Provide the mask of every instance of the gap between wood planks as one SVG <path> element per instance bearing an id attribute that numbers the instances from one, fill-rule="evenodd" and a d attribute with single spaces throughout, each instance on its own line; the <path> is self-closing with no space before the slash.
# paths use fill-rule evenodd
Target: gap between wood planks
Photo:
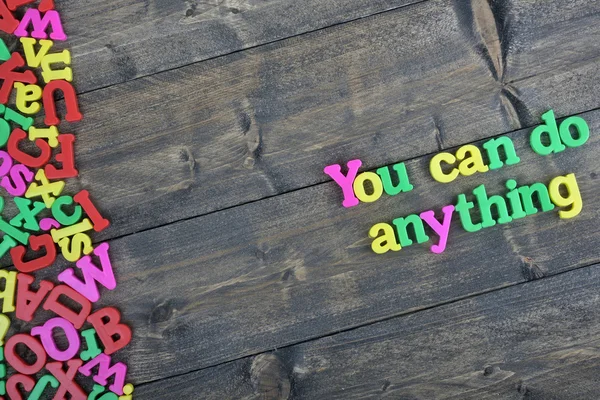
<path id="1" fill-rule="evenodd" d="M 408 4 L 401 5 L 389 9 L 354 18 L 349 19 L 345 21 L 332 24 L 315 29 L 309 30 L 289 36 L 263 42 L 259 44 L 241 48 L 233 51 L 227 52 L 197 61 L 182 64 L 175 67 L 165 69 L 126 80 L 122 82 L 118 82 L 111 84 L 100 86 L 96 88 L 82 91 L 77 91 L 77 95 L 81 95 L 94 92 L 123 84 L 167 72 L 172 71 L 192 65 L 207 62 L 225 57 L 246 51 L 266 46 L 283 41 L 318 32 L 338 26 L 357 21 L 374 17 L 383 14 L 418 5 L 431 0 L 419 0 Z M 57 98 L 62 101 L 62 95 Z"/>
<path id="2" fill-rule="evenodd" d="M 144 382 L 136 385 L 140 387 L 152 384 L 166 380 L 183 376 L 201 371 L 219 367 L 219 366 L 254 357 L 263 354 L 268 354 L 275 351 L 292 347 L 349 332 L 398 318 L 402 318 L 411 315 L 449 305 L 462 301 L 488 294 L 502 291 L 507 289 L 532 283 L 545 279 L 556 279 L 562 275 L 572 273 L 583 269 L 600 265 L 600 263 L 592 263 L 560 272 L 547 275 L 541 278 L 529 280 L 517 283 L 486 290 L 472 294 L 458 297 L 454 299 L 442 302 L 408 311 L 402 312 L 366 322 L 363 324 L 344 329 L 340 329 L 333 332 L 302 340 L 268 350 L 254 353 L 224 361 L 186 372 L 176 374 L 163 378 Z"/>
<path id="3" fill-rule="evenodd" d="M 176 220 L 156 226 L 142 229 L 132 232 L 114 236 L 110 236 L 102 240 L 94 240 L 93 243 L 96 244 L 99 242 L 117 240 L 141 233 L 157 229 L 178 223 L 206 216 L 244 206 L 291 193 L 317 186 L 327 184 L 334 181 L 328 177 L 327 179 L 316 183 L 304 186 L 272 195 L 268 195 L 258 199 L 246 201 L 235 205 L 229 206 L 208 212 Z M 449 147 L 445 147 L 438 151 L 427 153 L 401 160 L 396 161 L 395 163 L 406 162 L 431 156 L 440 152 L 452 150 L 473 142 L 466 142 L 455 146 Z M 476 142 L 484 141 L 506 135 L 516 132 L 531 129 L 538 125 L 532 125 L 494 135 L 475 141 Z M 560 121 L 572 116 L 598 111 L 600 111 L 600 106 L 583 112 L 565 116 L 556 120 Z M 360 172 L 372 171 L 371 172 L 389 164 L 383 164 Z M 328 175 L 323 174 L 324 177 Z"/>

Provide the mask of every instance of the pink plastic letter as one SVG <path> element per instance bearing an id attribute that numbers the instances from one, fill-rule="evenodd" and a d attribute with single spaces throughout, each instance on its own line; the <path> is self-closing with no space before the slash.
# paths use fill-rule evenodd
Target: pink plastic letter
<path id="1" fill-rule="evenodd" d="M 26 12 L 14 33 L 17 37 L 25 37 L 29 35 L 27 29 L 30 24 L 34 26 L 30 36 L 36 39 L 47 39 L 48 36 L 46 32 L 48 25 L 52 26 L 52 32 L 49 37 L 53 40 L 63 41 L 67 39 L 63 29 L 59 13 L 55 10 L 46 11 L 44 17 L 42 18 L 39 10 L 35 8 L 29 8 Z"/>
<path id="2" fill-rule="evenodd" d="M 31 335 L 35 336 L 39 335 L 43 346 L 49 356 L 55 360 L 60 361 L 66 361 L 72 359 L 78 352 L 80 345 L 80 339 L 77 331 L 71 323 L 65 319 L 58 317 L 49 320 L 42 326 L 36 327 L 31 330 Z M 65 333 L 68 343 L 68 348 L 62 352 L 56 345 L 53 335 L 53 329 L 61 327 Z"/>
<path id="3" fill-rule="evenodd" d="M 326 166 L 323 171 L 332 178 L 342 189 L 344 197 L 343 206 L 347 208 L 355 206 L 359 204 L 359 200 L 355 197 L 353 189 L 353 183 L 357 175 L 358 169 L 362 164 L 361 160 L 358 159 L 347 161 L 348 173 L 345 177 L 341 172 L 341 166 L 337 164 Z"/>
<path id="4" fill-rule="evenodd" d="M 98 301 L 100 296 L 96 281 L 100 282 L 103 286 L 112 291 L 116 286 L 116 282 L 108 254 L 109 245 L 105 242 L 97 246 L 94 250 L 94 254 L 100 258 L 102 269 L 100 269 L 93 264 L 90 256 L 84 256 L 76 263 L 77 267 L 81 269 L 83 274 L 84 282 L 76 277 L 72 268 L 67 269 L 58 275 L 58 280 L 70 286 L 92 302 Z"/>
<path id="5" fill-rule="evenodd" d="M 92 368 L 98 365 L 98 373 L 93 378 L 94 381 L 104 386 L 108 384 L 107 379 L 114 374 L 113 384 L 108 388 L 113 392 L 119 395 L 123 395 L 123 389 L 125 381 L 125 377 L 127 372 L 127 366 L 121 362 L 115 363 L 111 368 L 110 365 L 111 358 L 107 355 L 102 353 L 96 357 L 81 367 L 80 367 L 78 371 L 85 376 L 90 376 Z"/>
<path id="6" fill-rule="evenodd" d="M 435 217 L 434 211 L 430 210 L 421 213 L 420 216 L 436 233 L 440 238 L 440 242 L 436 245 L 431 245 L 430 250 L 434 253 L 439 254 L 445 251 L 451 223 L 452 216 L 455 208 L 453 205 L 449 205 L 442 208 L 442 212 L 444 213 L 443 223 L 441 225 Z"/>

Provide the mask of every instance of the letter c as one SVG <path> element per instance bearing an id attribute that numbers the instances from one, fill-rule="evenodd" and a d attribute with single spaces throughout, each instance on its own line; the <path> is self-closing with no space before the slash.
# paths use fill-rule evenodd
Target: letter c
<path id="1" fill-rule="evenodd" d="M 456 157 L 452 154 L 443 152 L 436 155 L 431 159 L 430 166 L 430 172 L 433 178 L 437 181 L 443 183 L 447 183 L 451 182 L 456 179 L 459 174 L 459 170 L 455 167 L 449 174 L 445 174 L 442 169 L 441 164 L 443 162 L 448 163 L 446 164 L 454 165 L 456 161 Z"/>

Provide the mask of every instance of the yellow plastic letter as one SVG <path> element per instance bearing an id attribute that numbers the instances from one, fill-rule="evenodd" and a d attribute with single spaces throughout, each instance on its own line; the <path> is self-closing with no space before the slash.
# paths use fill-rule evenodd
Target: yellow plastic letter
<path id="1" fill-rule="evenodd" d="M 459 148 L 456 153 L 456 158 L 461 161 L 458 168 L 461 174 L 465 176 L 469 176 L 474 174 L 478 172 L 486 172 L 490 169 L 484 164 L 480 149 L 473 145 L 466 145 Z M 469 157 L 466 157 L 467 153 L 469 154 Z"/>
<path id="2" fill-rule="evenodd" d="M 400 244 L 396 241 L 394 230 L 389 224 L 383 223 L 378 223 L 371 227 L 369 231 L 369 237 L 374 239 L 371 245 L 373 251 L 378 254 L 383 254 L 389 251 L 399 251 L 401 248 Z M 383 235 L 378 237 L 379 231 L 383 231 Z"/>
<path id="3" fill-rule="evenodd" d="M 370 172 L 363 172 L 356 177 L 353 186 L 354 192 L 356 197 L 362 202 L 367 202 L 365 203 L 373 202 L 379 199 L 383 192 L 383 187 L 381 179 L 376 173 Z M 365 190 L 364 183 L 367 180 L 371 182 L 373 189 L 373 194 L 367 194 Z"/>
<path id="4" fill-rule="evenodd" d="M 456 158 L 452 154 L 443 152 L 436 155 L 431 159 L 430 166 L 430 172 L 433 178 L 437 181 L 443 183 L 447 183 L 451 182 L 456 179 L 459 174 L 459 170 L 455 168 L 448 174 L 445 174 L 442 169 L 441 164 L 443 162 L 452 165 L 456 162 Z"/>
<path id="5" fill-rule="evenodd" d="M 568 211 L 559 211 L 558 214 L 561 219 L 569 219 L 579 214 L 582 209 L 582 200 L 575 175 L 572 173 L 567 175 L 554 178 L 549 185 L 549 194 L 554 204 L 559 207 L 565 207 L 572 206 Z M 566 198 L 560 192 L 560 188 L 561 184 L 565 186 L 568 194 Z"/>
<path id="6" fill-rule="evenodd" d="M 42 90 L 39 86 L 35 85 L 26 85 L 20 82 L 15 82 L 14 87 L 16 90 L 16 104 L 17 108 L 21 113 L 26 114 L 35 114 L 39 112 L 41 108 L 41 105 L 39 101 L 42 97 Z"/>

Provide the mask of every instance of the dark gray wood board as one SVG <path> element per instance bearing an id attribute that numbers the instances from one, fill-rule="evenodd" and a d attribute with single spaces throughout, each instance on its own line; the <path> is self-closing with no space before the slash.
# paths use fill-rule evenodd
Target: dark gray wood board
<path id="1" fill-rule="evenodd" d="M 158 74 L 80 96 L 85 119 L 81 124 L 63 124 L 62 130 L 77 132 L 77 155 L 82 177 L 75 185 L 89 188 L 114 224 L 101 238 L 115 237 L 313 185 L 328 179 L 321 169 L 328 164 L 361 157 L 366 168 L 384 165 L 537 123 L 542 113 L 553 107 L 559 117 L 598 108 L 599 3 L 568 0 L 557 2 L 514 0 L 506 10 L 468 7 L 469 2 L 429 1 L 236 54 Z M 502 58 L 493 62 L 490 54 Z"/>
<path id="2" fill-rule="evenodd" d="M 495 171 L 458 179 L 455 183 L 445 185 L 433 181 L 428 172 L 429 155 L 406 163 L 415 191 L 349 209 L 343 209 L 337 184 L 330 182 L 204 216 L 150 230 L 111 241 L 111 254 L 118 276 L 119 290 L 104 293 L 100 304 L 118 304 L 134 330 L 134 339 L 123 355 L 130 367 L 131 379 L 138 383 L 156 380 L 333 333 L 393 316 L 575 268 L 600 262 L 597 246 L 600 233 L 597 228 L 600 205 L 600 187 L 598 183 L 600 111 L 583 114 L 594 133 L 584 146 L 547 157 L 538 156 L 529 147 L 529 128 L 512 133 L 522 163 Z M 536 215 L 471 234 L 464 232 L 455 219 L 451 230 L 448 249 L 440 256 L 429 252 L 430 243 L 408 247 L 399 252 L 377 255 L 371 251 L 367 231 L 373 224 L 454 203 L 459 193 L 467 193 L 483 182 L 489 193 L 504 194 L 503 184 L 508 178 L 515 178 L 521 185 L 542 182 L 567 173 L 575 173 L 584 201 L 583 212 L 572 220 L 560 220 L 556 211 Z"/>
<path id="3" fill-rule="evenodd" d="M 119 83 L 270 42 L 316 30 L 414 3 L 419 0 L 338 0 L 330 1 L 308 0 L 210 0 L 206 1 L 140 0 L 107 0 L 103 1 L 81 0 L 75 1 L 57 0 L 56 7 L 61 13 L 69 41 L 68 45 L 73 51 L 73 65 L 76 72 L 78 91 L 83 92 Z"/>
<path id="4" fill-rule="evenodd" d="M 227 399 L 392 399 L 415 400 L 435 399 L 476 400 L 552 400 L 595 399 L 600 389 L 598 374 L 600 370 L 600 298 L 597 290 L 600 279 L 600 264 L 549 278 L 512 287 L 313 341 L 173 378 L 136 387 L 136 395 L 144 398 L 174 396 L 178 398 Z"/>

